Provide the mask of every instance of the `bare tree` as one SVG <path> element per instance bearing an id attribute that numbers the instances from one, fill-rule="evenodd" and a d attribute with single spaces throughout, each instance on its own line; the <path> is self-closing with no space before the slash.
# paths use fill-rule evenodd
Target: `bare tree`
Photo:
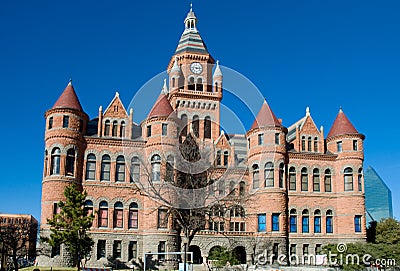
<path id="1" fill-rule="evenodd" d="M 24 259 L 28 260 L 35 256 L 35 246 L 37 237 L 38 223 L 34 220 L 28 219 L 24 217 L 19 217 L 17 218 L 13 218 L 13 223 L 4 223 L 0 224 L 0 240 L 3 258 L 6 260 L 10 257 L 12 259 L 13 269 L 18 271 L 19 265 L 20 260 Z"/>

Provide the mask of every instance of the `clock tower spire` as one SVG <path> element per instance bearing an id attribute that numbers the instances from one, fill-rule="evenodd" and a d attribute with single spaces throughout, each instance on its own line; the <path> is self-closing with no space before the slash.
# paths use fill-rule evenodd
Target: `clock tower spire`
<path id="1" fill-rule="evenodd" d="M 190 120 L 193 120 L 194 134 L 200 138 L 205 139 L 217 139 L 219 135 L 220 102 L 222 98 L 222 77 L 217 80 L 218 82 L 214 82 L 213 72 L 216 68 L 215 61 L 209 52 L 198 30 L 198 21 L 191 4 L 191 7 L 184 21 L 184 29 L 174 54 L 171 58 L 167 69 L 169 76 L 169 99 L 171 104 L 177 111 L 179 117 L 187 118 L 190 125 Z M 211 129 L 206 128 L 207 132 L 202 131 L 202 129 L 196 129 L 196 127 L 208 126 L 211 120 Z M 213 83 L 215 83 L 220 87 L 215 87 Z M 209 132 L 211 130 L 211 136 Z"/>

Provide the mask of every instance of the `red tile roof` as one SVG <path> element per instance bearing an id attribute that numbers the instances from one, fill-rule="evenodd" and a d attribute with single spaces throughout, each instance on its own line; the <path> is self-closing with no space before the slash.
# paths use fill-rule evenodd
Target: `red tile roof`
<path id="1" fill-rule="evenodd" d="M 346 134 L 358 133 L 358 132 L 343 112 L 341 108 L 328 134 L 327 138 L 339 135 Z"/>
<path id="2" fill-rule="evenodd" d="M 256 118 L 251 127 L 251 129 L 252 129 L 265 126 L 281 126 L 280 122 L 274 114 L 269 106 L 265 100 Z"/>
<path id="3" fill-rule="evenodd" d="M 164 116 L 170 116 L 174 111 L 167 97 L 164 93 L 161 93 L 157 100 L 156 101 L 153 107 L 148 115 L 148 118 Z"/>
<path id="4" fill-rule="evenodd" d="M 69 108 L 84 112 L 74 89 L 71 82 L 70 81 L 52 108 Z"/>

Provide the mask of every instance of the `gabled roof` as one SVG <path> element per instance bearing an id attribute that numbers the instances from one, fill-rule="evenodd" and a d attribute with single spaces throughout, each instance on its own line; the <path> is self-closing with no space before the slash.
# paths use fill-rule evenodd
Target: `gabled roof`
<path id="1" fill-rule="evenodd" d="M 343 112 L 341 108 L 328 134 L 327 138 L 337 136 L 337 135 L 350 134 L 358 133 L 358 132 Z"/>
<path id="2" fill-rule="evenodd" d="M 74 109 L 83 112 L 83 110 L 75 91 L 72 84 L 72 81 L 70 81 L 52 108 L 65 108 Z"/>
<path id="3" fill-rule="evenodd" d="M 267 103 L 265 99 L 264 102 L 257 116 L 250 129 L 254 129 L 256 128 L 270 126 L 279 127 L 282 125 L 281 124 Z"/>
<path id="4" fill-rule="evenodd" d="M 149 114 L 148 113 L 148 118 L 166 116 L 170 116 L 174 111 L 169 101 L 168 100 L 167 95 L 163 93 L 161 93 L 156 101 Z"/>
<path id="5" fill-rule="evenodd" d="M 123 118 L 127 118 L 128 116 L 128 114 L 119 96 L 119 94 L 120 93 L 116 92 L 114 97 L 104 112 L 104 117 Z"/>

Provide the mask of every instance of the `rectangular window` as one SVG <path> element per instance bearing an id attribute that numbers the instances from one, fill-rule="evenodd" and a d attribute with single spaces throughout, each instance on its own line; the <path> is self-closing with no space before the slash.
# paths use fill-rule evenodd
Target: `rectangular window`
<path id="1" fill-rule="evenodd" d="M 97 226 L 102 227 L 108 227 L 108 209 L 99 209 L 99 225 Z"/>
<path id="2" fill-rule="evenodd" d="M 316 255 L 320 255 L 322 252 L 322 245 L 320 244 L 316 244 L 315 251 Z"/>
<path id="3" fill-rule="evenodd" d="M 272 258 L 273 262 L 277 260 L 278 259 L 279 251 L 279 245 L 278 243 L 274 243 L 273 246 L 273 256 Z"/>
<path id="4" fill-rule="evenodd" d="M 337 152 L 342 152 L 343 148 L 342 150 L 342 141 L 338 141 L 337 144 Z"/>
<path id="5" fill-rule="evenodd" d="M 266 230 L 266 214 L 258 214 L 258 231 L 261 232 L 265 232 Z"/>
<path id="6" fill-rule="evenodd" d="M 309 253 L 309 245 L 307 244 L 303 244 L 303 255 L 308 255 Z"/>
<path id="7" fill-rule="evenodd" d="M 162 125 L 162 135 L 165 136 L 167 135 L 167 125 L 168 124 L 164 123 Z"/>
<path id="8" fill-rule="evenodd" d="M 289 173 L 289 190 L 295 191 L 296 189 L 296 174 L 294 173 Z"/>
<path id="9" fill-rule="evenodd" d="M 147 137 L 150 137 L 151 135 L 151 125 L 147 126 Z"/>
<path id="10" fill-rule="evenodd" d="M 359 232 L 363 231 L 361 229 L 361 215 L 356 215 L 354 219 L 355 232 Z"/>
<path id="11" fill-rule="evenodd" d="M 158 247 L 158 252 L 161 253 L 165 253 L 166 251 L 166 241 L 160 241 Z M 165 254 L 158 254 L 158 260 L 162 261 L 165 260 Z"/>
<path id="12" fill-rule="evenodd" d="M 297 217 L 295 216 L 290 216 L 290 232 L 292 233 L 296 233 L 297 231 Z"/>
<path id="13" fill-rule="evenodd" d="M 53 125 L 53 117 L 50 117 L 48 123 L 48 129 L 52 129 Z"/>
<path id="14" fill-rule="evenodd" d="M 68 128 L 69 124 L 69 116 L 63 116 L 63 128 Z"/>
<path id="15" fill-rule="evenodd" d="M 333 218 L 331 217 L 326 217 L 326 233 L 333 233 Z"/>
<path id="16" fill-rule="evenodd" d="M 315 218 L 314 216 L 314 233 L 321 233 L 321 218 L 320 216 L 316 216 Z"/>
<path id="17" fill-rule="evenodd" d="M 137 257 L 137 242 L 135 241 L 131 241 L 129 242 L 128 251 L 128 259 L 129 261 L 133 259 L 136 259 Z"/>
<path id="18" fill-rule="evenodd" d="M 167 210 L 163 209 L 159 209 L 158 212 L 158 228 L 167 228 L 168 224 Z"/>
<path id="19" fill-rule="evenodd" d="M 105 258 L 106 256 L 106 240 L 98 240 L 97 247 L 97 258 L 98 260 L 102 258 Z"/>
<path id="20" fill-rule="evenodd" d="M 275 133 L 275 144 L 278 145 L 280 144 L 280 137 L 279 139 L 280 134 L 279 133 Z"/>
<path id="21" fill-rule="evenodd" d="M 290 255 L 296 255 L 296 244 L 291 244 L 290 247 Z"/>
<path id="22" fill-rule="evenodd" d="M 273 214 L 272 215 L 272 231 L 279 231 L 279 215 L 281 214 L 275 213 Z"/>
<path id="23" fill-rule="evenodd" d="M 309 217 L 307 216 L 303 216 L 302 219 L 302 232 L 305 233 L 309 233 Z"/>
<path id="24" fill-rule="evenodd" d="M 121 252 L 122 242 L 119 240 L 115 240 L 113 244 L 113 257 L 114 259 L 119 258 L 121 258 Z"/>
<path id="25" fill-rule="evenodd" d="M 262 134 L 258 134 L 258 145 L 263 145 L 263 139 L 264 135 Z"/>
<path id="26" fill-rule="evenodd" d="M 79 126 L 78 131 L 81 132 L 83 131 L 83 121 L 81 120 L 79 120 Z"/>
<path id="27" fill-rule="evenodd" d="M 320 190 L 320 180 L 319 175 L 313 175 L 313 191 L 319 192 Z"/>
<path id="28" fill-rule="evenodd" d="M 308 176 L 307 174 L 303 174 L 302 172 L 301 179 L 301 190 L 304 191 L 308 191 Z"/>
<path id="29" fill-rule="evenodd" d="M 358 141 L 357 140 L 353 140 L 353 150 L 356 151 L 358 150 Z"/>
<path id="30" fill-rule="evenodd" d="M 331 177 L 332 176 L 328 175 L 326 176 L 325 177 L 325 184 L 324 182 L 325 188 L 325 192 L 330 192 L 332 191 L 331 184 Z"/>

